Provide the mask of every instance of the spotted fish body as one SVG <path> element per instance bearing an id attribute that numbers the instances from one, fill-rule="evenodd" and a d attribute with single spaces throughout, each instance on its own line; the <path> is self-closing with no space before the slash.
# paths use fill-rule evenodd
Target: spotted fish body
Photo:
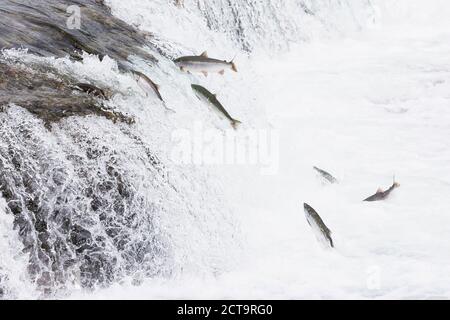
<path id="1" fill-rule="evenodd" d="M 329 173 L 321 169 L 314 166 L 313 168 L 320 174 L 322 178 L 323 178 L 330 183 L 333 184 L 338 182 L 338 180 Z"/>
<path id="2" fill-rule="evenodd" d="M 305 203 L 304 204 L 304 210 L 306 218 L 308 223 L 311 227 L 316 238 L 324 247 L 334 248 L 334 244 L 331 235 L 331 231 L 325 224 L 319 215 L 312 207 Z"/>
<path id="3" fill-rule="evenodd" d="M 215 73 L 224 74 L 225 70 L 232 70 L 237 72 L 237 67 L 233 61 L 228 62 L 224 60 L 209 58 L 205 51 L 202 55 L 198 56 L 187 56 L 178 58 L 173 61 L 179 67 L 181 71 L 196 73 L 201 73 L 206 76 L 210 73 Z"/>
<path id="4" fill-rule="evenodd" d="M 241 122 L 237 120 L 232 117 L 218 100 L 215 94 L 213 94 L 205 88 L 199 85 L 193 84 L 191 86 L 194 91 L 199 99 L 214 106 L 217 111 L 222 115 L 226 117 L 230 122 L 233 128 L 236 129 L 237 127 Z"/>
<path id="5" fill-rule="evenodd" d="M 145 91 L 145 92 L 147 96 L 149 92 L 153 92 L 159 100 L 164 101 L 159 91 L 159 86 L 155 83 L 148 77 L 144 74 L 138 71 L 132 71 L 134 78 L 137 82 L 140 87 Z"/>

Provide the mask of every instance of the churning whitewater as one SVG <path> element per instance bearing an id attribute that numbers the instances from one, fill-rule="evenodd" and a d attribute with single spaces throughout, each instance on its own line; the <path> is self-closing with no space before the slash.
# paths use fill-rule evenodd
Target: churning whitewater
<path id="1" fill-rule="evenodd" d="M 450 150 L 449 146 L 450 68 L 450 4 L 442 0 L 319 0 L 266 1 L 190 0 L 181 1 L 60 0 L 0 0 L 0 299 L 97 298 L 285 298 L 449 298 L 450 232 Z"/>

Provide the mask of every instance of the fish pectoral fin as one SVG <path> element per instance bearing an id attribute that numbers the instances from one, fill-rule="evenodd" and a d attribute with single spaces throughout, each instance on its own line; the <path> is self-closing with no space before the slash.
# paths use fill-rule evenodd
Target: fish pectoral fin
<path id="1" fill-rule="evenodd" d="M 225 71 L 226 70 L 223 70 L 219 71 L 220 76 L 221 75 L 224 75 Z"/>
<path id="2" fill-rule="evenodd" d="M 206 78 L 208 76 L 208 72 L 204 71 L 202 71 L 202 73 Z"/>
<path id="3" fill-rule="evenodd" d="M 203 57 L 208 58 L 208 56 L 207 51 L 205 51 L 199 56 Z"/>
<path id="4" fill-rule="evenodd" d="M 187 72 L 185 73 L 191 74 L 189 70 L 182 66 L 181 65 L 180 70 L 183 72 Z"/>

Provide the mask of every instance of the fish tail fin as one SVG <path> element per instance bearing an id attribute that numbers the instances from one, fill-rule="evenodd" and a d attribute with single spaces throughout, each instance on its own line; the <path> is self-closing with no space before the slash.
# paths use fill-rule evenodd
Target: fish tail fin
<path id="1" fill-rule="evenodd" d="M 329 247 L 334 248 L 334 243 L 331 237 L 332 236 L 328 236 L 329 240 L 328 238 L 330 245 L 331 246 Z"/>
<path id="2" fill-rule="evenodd" d="M 239 120 L 232 120 L 231 126 L 232 124 L 233 129 L 237 130 L 237 129 L 241 123 Z"/>
<path id="3" fill-rule="evenodd" d="M 238 72 L 236 65 L 234 61 L 236 58 L 236 54 L 231 61 L 229 63 L 231 64 L 231 68 L 234 72 Z"/>
<path id="4" fill-rule="evenodd" d="M 171 113 L 171 114 L 176 113 L 176 111 L 168 107 L 167 104 L 164 100 L 160 100 L 162 101 L 163 108 L 164 106 L 165 112 L 166 114 Z"/>
<path id="5" fill-rule="evenodd" d="M 229 63 L 231 63 L 231 68 L 234 72 L 238 72 L 236 65 L 234 62 L 234 60 L 233 60 Z"/>
<path id="6" fill-rule="evenodd" d="M 397 182 L 396 181 L 395 174 L 393 177 L 393 186 L 396 187 L 400 187 L 400 184 Z"/>

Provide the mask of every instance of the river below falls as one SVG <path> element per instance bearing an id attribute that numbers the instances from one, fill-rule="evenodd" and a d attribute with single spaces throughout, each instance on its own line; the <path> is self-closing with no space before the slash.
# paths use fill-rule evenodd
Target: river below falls
<path id="1" fill-rule="evenodd" d="M 187 274 L 171 279 L 154 278 L 137 287 L 125 282 L 93 293 L 74 291 L 70 298 L 122 298 L 137 299 L 160 298 L 354 298 L 358 299 L 427 298 L 448 298 L 450 294 L 450 177 L 450 29 L 405 25 L 388 25 L 383 28 L 366 31 L 343 40 L 327 40 L 304 44 L 277 59 L 257 58 L 251 61 L 252 67 L 258 71 L 251 86 L 258 89 L 272 127 L 280 135 L 278 171 L 273 175 L 262 175 L 256 170 L 237 169 L 229 175 L 230 182 L 226 192 L 234 208 L 246 240 L 243 251 L 235 268 L 220 275 L 202 276 Z M 308 202 L 317 210 L 333 233 L 336 250 L 324 250 L 318 245 L 304 216 L 302 202 Z M 386 188 L 392 184 L 393 174 L 401 185 L 386 202 L 365 203 L 361 200 L 374 193 L 379 187 Z M 339 184 L 325 186 L 318 181 L 312 166 L 324 168 L 338 177 Z"/>

